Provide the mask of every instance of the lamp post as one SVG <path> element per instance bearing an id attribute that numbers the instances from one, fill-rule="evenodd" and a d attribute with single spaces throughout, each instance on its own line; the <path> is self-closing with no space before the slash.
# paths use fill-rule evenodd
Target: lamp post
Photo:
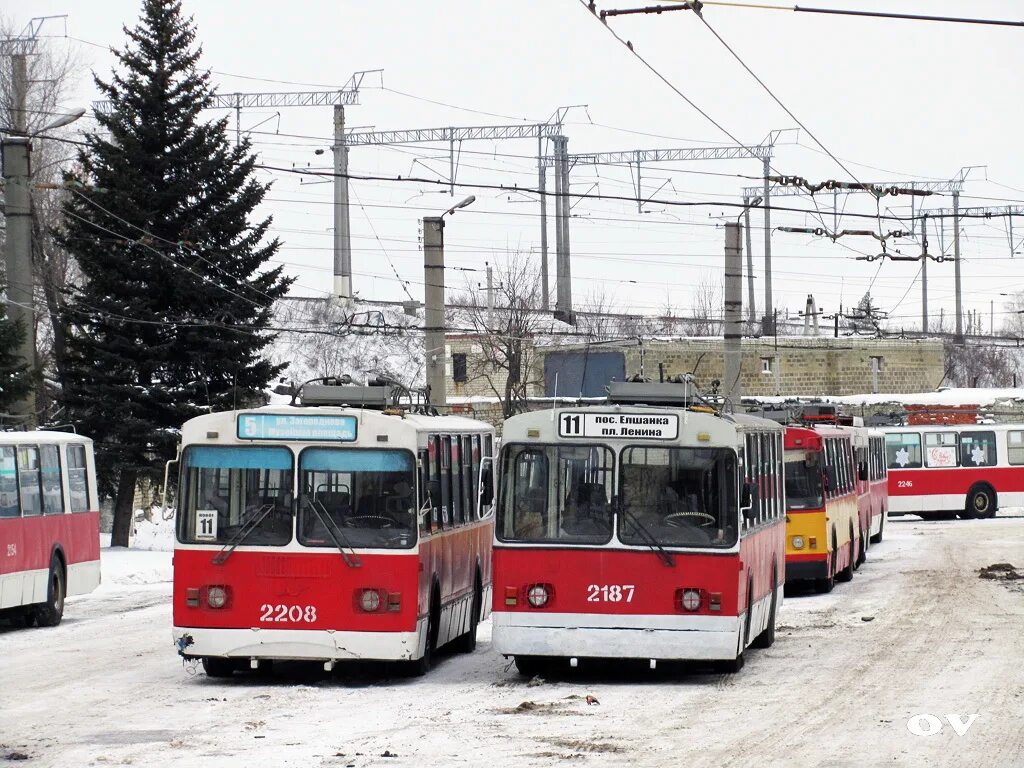
<path id="1" fill-rule="evenodd" d="M 33 386 L 27 395 L 12 408 L 15 414 L 23 418 L 24 426 L 31 428 L 36 427 L 35 368 L 34 285 L 32 258 L 32 209 L 30 189 L 31 181 L 31 139 L 41 133 L 68 125 L 84 115 L 85 109 L 78 109 L 63 115 L 30 135 L 15 135 L 8 129 L 0 145 L 5 183 L 6 225 L 5 259 L 7 278 L 6 288 L 9 316 L 22 330 L 23 336 L 18 348 L 18 357 L 33 375 Z"/>
<path id="2" fill-rule="evenodd" d="M 445 366 L 446 360 L 444 318 L 445 300 L 444 251 L 444 216 L 454 214 L 456 210 L 467 207 L 476 200 L 471 194 L 439 216 L 424 217 L 422 221 L 425 277 L 424 297 L 425 305 L 425 346 L 426 380 L 431 406 L 443 406 L 447 404 Z"/>

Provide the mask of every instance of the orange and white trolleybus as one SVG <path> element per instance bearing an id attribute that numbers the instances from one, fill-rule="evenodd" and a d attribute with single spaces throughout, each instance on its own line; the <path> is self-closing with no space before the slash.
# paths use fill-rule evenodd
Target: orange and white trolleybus
<path id="1" fill-rule="evenodd" d="M 433 415 L 432 408 L 403 403 L 391 385 L 373 382 L 367 386 L 306 383 L 301 392 L 301 405 L 268 407 L 206 415 L 189 420 L 182 428 L 177 534 L 174 557 L 173 638 L 182 657 L 201 660 L 209 676 L 224 676 L 274 660 L 317 660 L 329 671 L 340 660 L 408 661 L 415 672 L 425 673 L 437 648 L 453 641 L 466 651 L 474 649 L 478 622 L 485 617 L 490 600 L 494 429 L 488 424 L 464 417 Z"/>
<path id="2" fill-rule="evenodd" d="M 61 622 L 66 597 L 89 593 L 100 584 L 99 515 L 92 440 L 79 435 L 41 430 L 0 433 L 0 615 L 17 622 L 53 626 Z"/>
<path id="3" fill-rule="evenodd" d="M 672 383 L 612 382 L 607 404 L 538 411 L 511 417 L 504 424 L 494 550 L 493 646 L 501 654 L 513 657 L 520 672 L 529 676 L 550 664 L 598 658 L 639 659 L 654 665 L 660 660 L 707 660 L 733 672 L 743 666 L 744 652 L 751 644 L 765 647 L 773 643 L 776 614 L 782 603 L 785 572 L 782 428 L 774 422 L 746 415 L 726 416 L 696 400 L 690 381 Z"/>

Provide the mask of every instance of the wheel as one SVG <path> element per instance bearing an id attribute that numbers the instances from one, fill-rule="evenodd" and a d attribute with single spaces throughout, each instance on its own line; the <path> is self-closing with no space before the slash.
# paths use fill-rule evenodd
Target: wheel
<path id="1" fill-rule="evenodd" d="M 439 627 L 440 601 L 439 595 L 436 588 L 432 595 L 430 611 L 428 616 L 427 635 L 423 656 L 411 663 L 412 676 L 421 677 L 427 674 L 432 666 L 434 653 L 436 649 Z"/>
<path id="2" fill-rule="evenodd" d="M 515 655 L 514 662 L 517 670 L 521 676 L 532 678 L 544 672 L 547 666 L 547 661 L 543 657 L 533 656 Z"/>
<path id="3" fill-rule="evenodd" d="M 989 489 L 985 487 L 978 487 L 972 489 L 969 494 L 966 507 L 968 516 L 977 519 L 985 519 L 994 517 L 996 510 L 996 503 L 993 492 Z"/>
<path id="4" fill-rule="evenodd" d="M 855 543 L 851 536 L 851 539 L 849 544 L 850 556 L 849 561 L 847 565 L 843 570 L 836 574 L 835 580 L 843 583 L 851 581 L 853 578 L 854 573 L 855 551 Z"/>
<path id="5" fill-rule="evenodd" d="M 232 677 L 233 673 L 237 669 L 237 665 L 234 659 L 219 657 L 202 657 L 202 664 L 204 671 L 209 678 L 227 678 Z"/>
<path id="6" fill-rule="evenodd" d="M 454 647 L 457 652 L 469 654 L 475 651 L 477 643 L 477 630 L 481 613 L 482 593 L 479 580 L 477 578 L 475 586 L 471 609 L 470 627 L 467 632 L 455 640 Z"/>
<path id="7" fill-rule="evenodd" d="M 63 614 L 66 591 L 66 580 L 64 568 L 59 558 L 55 554 L 51 561 L 48 579 L 48 593 L 46 602 L 34 608 L 36 623 L 41 627 L 51 627 L 59 625 Z"/>
<path id="8" fill-rule="evenodd" d="M 881 542 L 883 538 L 884 528 L 886 517 L 884 508 L 881 513 L 881 519 L 880 528 L 879 532 L 870 538 L 871 543 L 875 543 L 876 544 Z"/>
<path id="9" fill-rule="evenodd" d="M 752 648 L 765 649 L 769 648 L 774 644 L 775 638 L 776 611 L 777 591 L 777 585 L 773 584 L 772 599 L 768 623 L 768 625 L 755 639 L 752 644 Z"/>
<path id="10" fill-rule="evenodd" d="M 827 562 L 827 573 L 826 577 L 821 578 L 814 580 L 814 587 L 816 592 L 820 594 L 825 594 L 829 593 L 834 589 L 835 581 L 835 575 L 833 569 L 833 564 L 834 552 Z"/>
<path id="11" fill-rule="evenodd" d="M 866 561 L 868 537 L 862 530 L 860 537 L 860 543 L 858 549 L 858 556 L 855 565 L 855 569 L 858 569 Z"/>

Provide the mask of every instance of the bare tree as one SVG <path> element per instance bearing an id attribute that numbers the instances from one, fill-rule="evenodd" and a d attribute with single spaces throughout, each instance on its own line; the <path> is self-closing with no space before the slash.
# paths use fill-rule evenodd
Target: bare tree
<path id="1" fill-rule="evenodd" d="M 684 323 L 684 332 L 692 336 L 717 336 L 722 334 L 722 319 L 724 312 L 723 296 L 721 283 L 707 278 L 703 278 L 693 287 L 691 316 L 689 320 Z"/>
<path id="2" fill-rule="evenodd" d="M 520 411 L 528 396 L 530 386 L 542 383 L 542 374 L 537 365 L 539 359 L 535 345 L 538 336 L 542 336 L 548 321 L 540 310 L 542 294 L 539 272 L 524 255 L 518 253 L 509 256 L 504 266 L 498 268 L 496 293 L 493 312 L 478 304 L 470 293 L 458 298 L 455 303 L 463 305 L 460 324 L 466 325 L 478 339 L 481 352 L 467 361 L 467 374 L 470 378 L 482 380 L 501 402 L 504 416 L 509 417 Z"/>

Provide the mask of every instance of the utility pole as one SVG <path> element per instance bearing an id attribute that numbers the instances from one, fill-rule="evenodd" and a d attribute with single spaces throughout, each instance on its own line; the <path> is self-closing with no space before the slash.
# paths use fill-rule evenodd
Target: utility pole
<path id="1" fill-rule="evenodd" d="M 12 72 L 12 127 L 14 133 L 22 135 L 27 134 L 27 118 L 26 107 L 28 82 L 27 73 L 27 57 L 23 54 L 11 54 Z"/>
<path id="2" fill-rule="evenodd" d="M 540 224 L 541 228 L 540 237 L 541 259 L 542 295 L 541 307 L 545 312 L 550 309 L 547 227 L 546 184 L 546 168 L 544 148 L 544 139 L 543 135 L 538 135 L 538 186 L 540 206 Z"/>
<path id="3" fill-rule="evenodd" d="M 744 202 L 745 231 L 746 245 L 746 254 L 748 297 L 747 317 L 750 333 L 753 335 L 756 323 L 756 314 L 754 284 L 752 244 L 752 239 L 750 221 L 750 210 L 749 205 L 750 199 L 745 197 Z"/>
<path id="4" fill-rule="evenodd" d="M 742 335 L 742 265 L 741 224 L 731 221 L 726 224 L 724 279 L 724 382 L 723 390 L 727 411 L 734 412 L 740 403 L 742 394 L 740 382 L 742 355 L 741 347 Z"/>
<path id="5" fill-rule="evenodd" d="M 953 196 L 954 222 L 954 264 L 955 286 L 955 309 L 956 313 L 955 326 L 955 343 L 960 344 L 964 343 L 963 328 L 961 278 L 960 228 L 959 223 L 959 191 L 954 191 Z"/>
<path id="6" fill-rule="evenodd" d="M 436 407 L 447 405 L 445 368 L 446 358 L 445 318 L 444 255 L 444 221 L 442 216 L 423 217 L 423 239 L 425 278 L 424 296 L 425 302 L 425 348 L 426 380 L 429 390 L 430 404 Z"/>
<path id="7" fill-rule="evenodd" d="M 927 215 L 923 215 L 921 221 L 922 263 L 921 271 L 922 287 L 922 334 L 928 334 L 928 299 L 927 276 L 927 266 L 929 259 L 928 252 L 927 229 Z"/>
<path id="8" fill-rule="evenodd" d="M 769 178 L 771 170 L 769 157 L 765 157 L 763 161 L 763 172 L 764 176 L 763 183 L 764 235 L 765 244 L 764 257 L 764 281 L 765 301 L 762 334 L 767 335 L 774 333 L 774 312 L 772 292 L 771 257 L 771 232 L 770 209 L 770 183 Z"/>
<path id="9" fill-rule="evenodd" d="M 333 247 L 334 253 L 334 298 L 343 303 L 349 302 L 352 298 L 351 252 L 348 175 L 348 151 L 345 141 L 345 125 L 344 106 L 339 103 L 334 105 L 333 121 L 334 133 L 332 148 L 334 165 L 334 203 L 333 207 L 334 233 Z"/>
<path id="10" fill-rule="evenodd" d="M 493 277 L 493 271 L 489 262 L 485 262 L 486 271 L 487 297 L 488 324 L 493 326 L 494 308 Z"/>
<path id="11" fill-rule="evenodd" d="M 570 324 L 576 323 L 572 305 L 571 268 L 569 236 L 569 218 L 571 205 L 569 191 L 567 140 L 565 136 L 553 136 L 555 163 L 556 226 L 556 301 L 555 318 Z"/>
<path id="12" fill-rule="evenodd" d="M 2 146 L 3 174 L 5 180 L 6 230 L 5 257 L 6 261 L 8 313 L 11 319 L 21 330 L 23 336 L 17 350 L 19 361 L 35 376 L 35 322 L 33 305 L 34 293 L 34 281 L 32 259 L 32 236 L 30 178 L 31 174 L 30 157 L 31 146 L 29 137 L 13 136 L 5 139 Z M 34 428 L 36 424 L 35 388 L 34 383 L 30 393 L 13 407 L 15 414 L 24 417 L 26 428 Z"/>

